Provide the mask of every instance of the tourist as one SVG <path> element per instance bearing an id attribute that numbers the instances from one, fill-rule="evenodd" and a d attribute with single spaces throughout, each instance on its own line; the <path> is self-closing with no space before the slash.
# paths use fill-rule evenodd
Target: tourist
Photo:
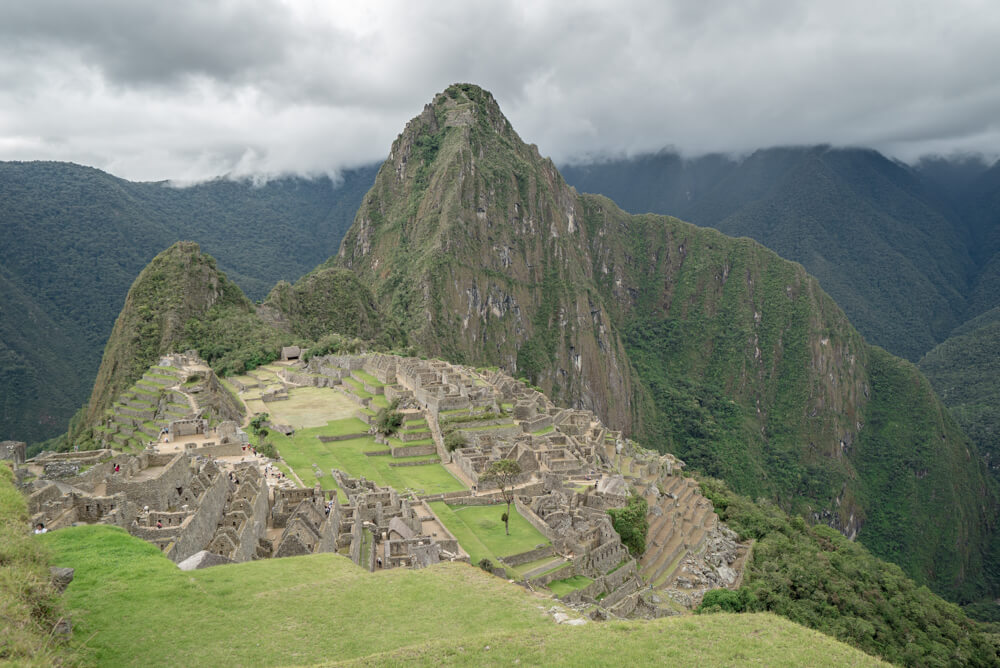
<path id="1" fill-rule="evenodd" d="M 113 471 L 116 473 L 120 472 L 120 466 L 117 462 L 114 466 Z"/>
<path id="2" fill-rule="evenodd" d="M 163 525 L 162 526 L 162 521 L 158 519 L 156 523 L 156 528 L 158 529 L 162 529 Z"/>
<path id="3" fill-rule="evenodd" d="M 36 534 L 43 534 L 47 533 L 47 529 L 43 523 L 39 522 L 36 526 L 34 530 L 35 535 Z"/>

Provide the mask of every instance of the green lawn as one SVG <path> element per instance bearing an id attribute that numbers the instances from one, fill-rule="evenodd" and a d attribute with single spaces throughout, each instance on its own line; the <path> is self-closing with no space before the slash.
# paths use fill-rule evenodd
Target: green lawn
<path id="1" fill-rule="evenodd" d="M 353 477 L 363 476 L 381 485 L 388 485 L 401 492 L 411 489 L 423 494 L 432 494 L 463 490 L 467 488 L 439 464 L 408 467 L 389 467 L 390 462 L 434 460 L 437 456 L 426 456 L 394 459 L 390 456 L 366 456 L 365 452 L 379 451 L 387 449 L 368 436 L 361 438 L 325 443 L 318 440 L 317 435 L 348 434 L 363 427 L 367 431 L 367 425 L 355 418 L 331 422 L 324 427 L 299 430 L 289 437 L 274 433 L 272 440 L 281 455 L 308 487 L 316 483 L 312 465 L 317 464 L 324 475 L 319 480 L 324 489 L 334 489 L 335 485 L 329 473 L 334 468 L 341 470 Z"/>
<path id="2" fill-rule="evenodd" d="M 53 552 L 55 564 L 76 568 L 76 576 L 63 597 L 73 619 L 73 647 L 81 649 L 82 664 L 106 666 L 286 666 L 357 662 L 369 665 L 511 665 L 584 666 L 611 663 L 626 665 L 678 665 L 859 666 L 880 665 L 876 660 L 830 638 L 772 615 L 715 615 L 672 617 L 649 621 L 590 623 L 580 627 L 556 625 L 546 611 L 552 603 L 467 565 L 446 563 L 419 570 L 395 569 L 369 574 L 341 556 L 329 554 L 254 561 L 182 573 L 153 546 L 132 537 L 117 527 L 98 525 L 68 528 L 36 537 Z"/>
<path id="3" fill-rule="evenodd" d="M 548 545 L 549 541 L 511 506 L 510 527 L 510 536 L 506 535 L 504 524 L 501 517 L 507 505 L 480 506 L 450 506 L 444 502 L 438 501 L 430 504 L 440 520 L 455 537 L 469 555 L 473 564 L 477 564 L 482 558 L 489 558 L 495 566 L 500 566 L 499 557 L 510 556 L 534 549 L 540 545 Z M 522 567 L 509 568 L 517 576 L 521 575 Z"/>

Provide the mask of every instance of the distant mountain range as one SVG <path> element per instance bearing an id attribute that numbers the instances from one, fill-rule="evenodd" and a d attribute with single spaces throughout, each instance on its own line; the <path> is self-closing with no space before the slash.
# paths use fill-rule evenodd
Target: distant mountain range
<path id="1" fill-rule="evenodd" d="M 913 167 L 895 162 L 873 150 L 814 147 L 760 149 L 742 160 L 714 154 L 688 160 L 669 152 L 562 168 L 565 179 L 580 191 L 605 194 L 629 212 L 668 214 L 736 236 L 749 236 L 789 259 L 800 262 L 830 293 L 868 340 L 914 362 L 947 338 L 956 327 L 1000 304 L 1000 163 L 990 167 L 978 160 L 926 160 Z"/>
<path id="2" fill-rule="evenodd" d="M 87 401 L 106 342 L 132 280 L 155 255 L 178 240 L 196 240 L 218 260 L 221 269 L 253 299 L 261 299 L 280 279 L 295 280 L 335 252 L 376 172 L 376 166 L 344 172 L 341 180 L 284 178 L 257 185 L 250 182 L 220 179 L 181 189 L 165 183 L 133 183 L 91 168 L 55 162 L 0 163 L 0 228 L 4 240 L 0 247 L 0 388 L 0 438 L 34 441 L 50 438 L 65 430 L 66 421 Z"/>

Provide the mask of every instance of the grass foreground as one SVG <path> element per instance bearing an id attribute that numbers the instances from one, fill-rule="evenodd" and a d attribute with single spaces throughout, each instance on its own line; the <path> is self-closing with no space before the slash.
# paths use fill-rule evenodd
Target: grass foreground
<path id="1" fill-rule="evenodd" d="M 678 665 L 859 666 L 882 665 L 875 659 L 823 635 L 770 614 L 689 616 L 648 621 L 589 623 L 581 627 L 555 625 L 547 611 L 555 602 L 486 574 L 466 564 L 444 564 L 418 571 L 398 569 L 369 574 L 341 556 L 330 554 L 250 562 L 182 573 L 153 546 L 108 525 L 68 528 L 38 538 L 55 554 L 55 563 L 76 568 L 76 577 L 64 597 L 74 621 L 74 642 L 85 664 L 130 666 L 301 665 L 513 665 Z"/>

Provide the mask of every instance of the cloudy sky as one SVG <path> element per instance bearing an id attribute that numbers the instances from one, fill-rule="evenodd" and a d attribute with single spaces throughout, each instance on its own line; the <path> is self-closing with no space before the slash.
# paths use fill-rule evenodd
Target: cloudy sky
<path id="1" fill-rule="evenodd" d="M 710 151 L 741 152 L 778 144 L 827 143 L 871 146 L 906 160 L 925 153 L 982 152 L 993 158 L 1000 153 L 1000 4 L 993 1 L 853 0 L 659 0 L 628 2 L 473 2 L 466 0 L 375 2 L 325 0 L 0 0 L 0 160 L 55 159 L 92 165 L 130 179 L 198 179 L 220 174 L 334 173 L 339 169 L 383 159 L 405 122 L 451 82 L 469 81 L 491 90 L 521 136 L 561 163 L 588 156 L 632 154 L 673 147 L 690 156 Z"/>

